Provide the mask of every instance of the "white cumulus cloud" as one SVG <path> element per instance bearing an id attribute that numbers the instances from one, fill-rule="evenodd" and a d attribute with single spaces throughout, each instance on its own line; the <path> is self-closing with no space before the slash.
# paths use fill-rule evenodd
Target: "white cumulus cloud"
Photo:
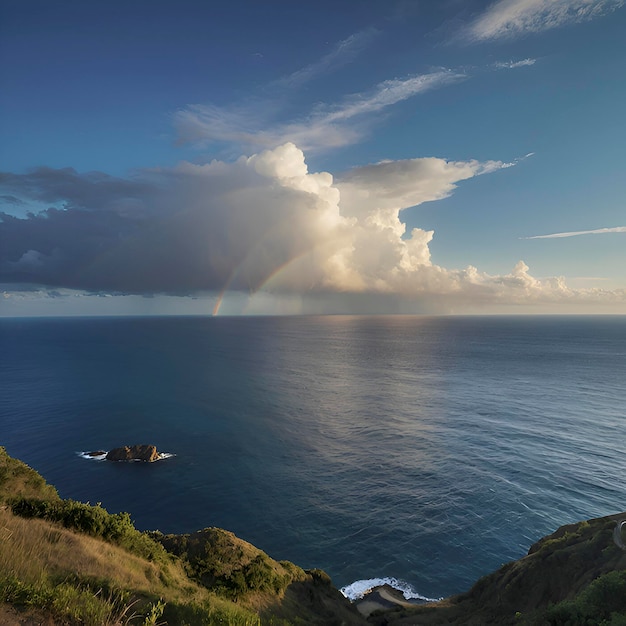
<path id="1" fill-rule="evenodd" d="M 522 260 L 508 274 L 492 275 L 471 266 L 459 270 L 433 264 L 429 247 L 435 232 L 415 227 L 408 234 L 402 213 L 405 209 L 448 197 L 462 181 L 511 167 L 510 163 L 495 161 L 451 161 L 434 157 L 382 162 L 355 168 L 336 176 L 328 172 L 309 172 L 303 150 L 289 142 L 232 162 L 214 161 L 203 166 L 184 162 L 175 167 L 140 171 L 133 180 L 114 179 L 100 174 L 48 169 L 3 177 L 6 192 L 28 201 L 34 197 L 65 203 L 66 210 L 53 209 L 22 219 L 3 214 L 0 220 L 0 283 L 87 291 L 91 293 L 191 295 L 205 293 L 247 294 L 252 300 L 262 293 L 276 298 L 307 299 L 309 303 L 351 303 L 359 311 L 379 311 L 378 305 L 397 303 L 407 310 L 447 311 L 454 308 L 547 303 L 626 302 L 626 293 L 570 289 L 561 277 L 535 278 Z"/>

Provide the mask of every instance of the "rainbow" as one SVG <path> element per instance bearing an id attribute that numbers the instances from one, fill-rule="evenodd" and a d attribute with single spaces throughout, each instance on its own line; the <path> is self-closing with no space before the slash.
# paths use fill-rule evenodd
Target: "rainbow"
<path id="1" fill-rule="evenodd" d="M 312 257 L 314 253 L 325 247 L 331 246 L 335 244 L 339 238 L 335 237 L 331 239 L 311 246 L 302 252 L 293 256 L 274 268 L 257 286 L 249 286 L 248 292 L 250 297 L 252 297 L 264 289 L 272 282 L 294 264 L 307 258 Z M 224 299 L 231 286 L 236 279 L 242 272 L 251 259 L 255 258 L 263 243 L 269 242 L 270 236 L 276 233 L 276 229 L 267 230 L 264 235 L 248 253 L 231 273 L 218 295 L 213 310 L 213 317 L 218 315 Z"/>

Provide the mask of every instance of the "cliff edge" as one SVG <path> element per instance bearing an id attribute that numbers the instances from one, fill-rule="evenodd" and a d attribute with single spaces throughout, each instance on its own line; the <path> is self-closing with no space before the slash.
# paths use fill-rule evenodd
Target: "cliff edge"
<path id="1" fill-rule="evenodd" d="M 506 564 L 496 571 L 480 579 L 468 592 L 410 610 L 398 610 L 371 621 L 381 625 L 435 624 L 502 625 L 511 624 L 522 625 L 615 626 L 626 626 L 626 551 L 624 547 L 626 512 L 566 525 L 532 545 L 524 558 Z"/>
<path id="2" fill-rule="evenodd" d="M 322 570 L 305 570 L 287 561 L 278 561 L 222 528 L 207 528 L 184 536 L 136 531 L 128 513 L 109 514 L 103 507 L 63 499 L 37 472 L 11 456 L 0 446 L 0 623 L 9 626 L 38 624 L 55 625 L 198 625 L 227 624 L 253 626 L 287 626 L 293 624 L 317 626 L 370 625 L 374 626 L 447 624 L 500 625 L 626 626 L 626 513 L 570 524 L 535 543 L 524 558 L 511 562 L 479 580 L 468 592 L 426 605 L 412 606 L 390 601 L 366 619 L 340 593 Z"/>

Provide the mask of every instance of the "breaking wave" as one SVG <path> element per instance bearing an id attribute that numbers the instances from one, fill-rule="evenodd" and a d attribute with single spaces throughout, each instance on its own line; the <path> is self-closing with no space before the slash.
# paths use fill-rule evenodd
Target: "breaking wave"
<path id="1" fill-rule="evenodd" d="M 385 577 L 383 578 L 378 578 L 359 580 L 341 588 L 340 590 L 343 595 L 351 601 L 355 601 L 360 599 L 369 592 L 376 588 L 384 585 L 388 585 L 401 592 L 406 600 L 419 600 L 425 602 L 434 602 L 442 598 L 429 598 L 420 594 L 407 582 L 395 578 Z"/>
<path id="2" fill-rule="evenodd" d="M 77 452 L 77 455 L 82 458 L 89 460 L 101 461 L 105 460 L 107 455 L 108 451 L 103 451 L 99 450 L 94 452 L 84 451 Z M 162 452 L 158 454 L 158 460 L 162 460 L 170 458 L 177 456 L 173 453 Z M 138 458 L 134 460 L 139 461 Z"/>

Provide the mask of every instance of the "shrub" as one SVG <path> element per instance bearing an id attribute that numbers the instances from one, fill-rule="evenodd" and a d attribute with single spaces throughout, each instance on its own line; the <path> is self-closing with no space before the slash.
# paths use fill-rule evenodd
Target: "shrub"
<path id="1" fill-rule="evenodd" d="M 315 583 L 320 584 L 326 586 L 331 586 L 332 582 L 330 576 L 324 571 L 320 569 L 316 568 L 315 569 L 307 570 L 307 572 L 312 578 Z"/>
<path id="2" fill-rule="evenodd" d="M 166 553 L 164 548 L 147 534 L 136 530 L 128 513 L 124 512 L 113 514 L 108 513 L 100 504 L 94 506 L 71 500 L 50 501 L 28 498 L 18 498 L 11 501 L 11 509 L 14 514 L 22 517 L 43 519 L 61 524 L 67 528 L 112 542 L 139 556 L 152 560 L 166 560 Z"/>
<path id="3" fill-rule="evenodd" d="M 166 604 L 163 600 L 160 600 L 150 605 L 147 613 L 144 619 L 143 626 L 160 626 L 158 621 L 162 616 L 164 612 Z"/>
<path id="4" fill-rule="evenodd" d="M 626 571 L 613 571 L 599 577 L 587 586 L 574 600 L 561 602 L 549 608 L 546 614 L 547 621 L 553 626 L 600 626 L 618 624 L 626 615 Z"/>

